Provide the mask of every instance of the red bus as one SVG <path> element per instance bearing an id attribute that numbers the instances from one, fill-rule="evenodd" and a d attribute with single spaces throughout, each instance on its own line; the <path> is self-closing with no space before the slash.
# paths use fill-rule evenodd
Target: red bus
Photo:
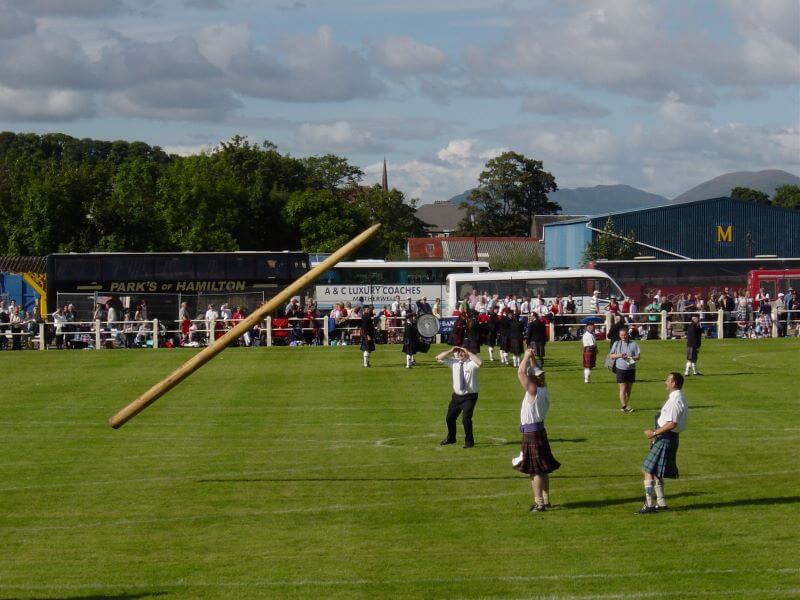
<path id="1" fill-rule="evenodd" d="M 791 288 L 797 290 L 800 286 L 800 268 L 788 268 L 786 269 L 761 269 L 749 271 L 747 277 L 747 289 L 751 297 L 755 298 L 762 288 L 769 296 L 773 301 L 778 297 L 778 293 L 785 292 Z"/>

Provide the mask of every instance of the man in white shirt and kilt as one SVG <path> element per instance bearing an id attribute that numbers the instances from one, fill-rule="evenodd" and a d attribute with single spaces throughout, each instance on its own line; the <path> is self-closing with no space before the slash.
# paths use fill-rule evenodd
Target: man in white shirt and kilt
<path id="1" fill-rule="evenodd" d="M 550 507 L 549 492 L 549 474 L 560 467 L 560 463 L 553 457 L 544 423 L 550 403 L 548 390 L 545 383 L 544 372 L 534 364 L 534 351 L 529 347 L 522 358 L 517 373 L 519 382 L 525 391 L 520 412 L 520 430 L 523 435 L 521 454 L 512 461 L 512 466 L 519 471 L 530 475 L 534 504 L 530 507 L 530 512 L 542 512 Z"/>
<path id="2" fill-rule="evenodd" d="M 644 431 L 645 436 L 651 440 L 651 448 L 642 465 L 645 494 L 645 503 L 636 514 L 650 514 L 668 509 L 664 495 L 664 478 L 678 478 L 679 474 L 676 458 L 679 444 L 679 434 L 685 429 L 688 415 L 688 408 L 681 390 L 684 382 L 683 376 L 677 372 L 667 374 L 665 385 L 670 394 L 655 420 L 655 428 Z"/>
<path id="3" fill-rule="evenodd" d="M 597 350 L 595 333 L 594 332 L 595 328 L 594 323 L 589 322 L 586 326 L 582 339 L 583 349 L 583 357 L 584 381 L 587 385 L 590 380 L 591 370 L 596 366 Z"/>

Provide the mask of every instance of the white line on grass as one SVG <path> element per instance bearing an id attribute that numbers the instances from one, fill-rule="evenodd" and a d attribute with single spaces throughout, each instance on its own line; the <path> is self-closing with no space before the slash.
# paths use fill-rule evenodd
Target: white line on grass
<path id="1" fill-rule="evenodd" d="M 294 514 L 358 511 L 408 505 L 401 499 L 393 502 L 324 505 L 259 511 L 240 511 L 229 513 L 210 513 L 142 519 L 123 519 L 82 523 L 70 525 L 24 526 L 0 526 L 0 531 L 22 531 L 31 532 L 91 529 L 106 527 L 121 527 L 143 525 L 158 523 L 172 523 L 208 520 L 243 519 Z M 445 498 L 427 497 L 427 504 L 448 503 L 458 500 L 472 501 L 493 500 L 524 495 L 521 491 L 516 491 L 491 494 L 457 496 L 449 495 Z M 800 474 L 800 470 L 789 471 L 741 474 L 712 475 L 693 477 L 683 477 L 680 481 L 694 481 L 738 479 L 745 477 L 769 477 L 781 474 Z M 637 487 L 628 480 L 623 482 L 609 483 L 596 486 L 597 489 L 609 489 Z M 583 484 L 566 482 L 566 485 L 560 486 L 560 491 L 568 491 L 574 489 L 583 489 Z M 524 480 L 520 475 L 519 480 Z"/>
<path id="2" fill-rule="evenodd" d="M 513 582 L 603 580 L 634 578 L 683 577 L 717 575 L 730 575 L 754 573 L 759 574 L 794 574 L 800 572 L 799 568 L 768 568 L 766 569 L 716 569 L 660 571 L 656 572 L 594 573 L 583 573 L 519 576 L 461 576 L 449 578 L 394 579 L 304 580 L 292 580 L 270 581 L 261 580 L 245 581 L 193 582 L 182 580 L 167 582 L 149 582 L 121 583 L 117 584 L 101 582 L 81 584 L 34 584 L 30 585 L 0 584 L 0 589 L 24 590 L 106 590 L 110 589 L 168 587 L 179 588 L 204 587 L 211 588 L 262 588 L 285 587 L 334 586 L 377 586 L 410 584 L 425 585 L 459 584 L 466 582 Z M 662 595 L 702 595 L 704 592 L 643 592 L 639 595 L 627 593 L 579 596 L 539 596 L 539 598 L 574 599 L 607 599 L 637 597 L 653 597 L 649 594 Z M 737 588 L 736 590 L 722 590 L 705 592 L 717 595 L 734 591 L 745 593 L 779 593 L 784 594 L 797 593 L 798 589 L 750 590 Z"/>

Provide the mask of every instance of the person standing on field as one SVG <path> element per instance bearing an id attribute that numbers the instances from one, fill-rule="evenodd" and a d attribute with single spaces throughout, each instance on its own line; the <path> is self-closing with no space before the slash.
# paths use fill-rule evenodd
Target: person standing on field
<path id="1" fill-rule="evenodd" d="M 616 380 L 619 385 L 619 389 L 620 411 L 624 413 L 632 413 L 633 409 L 629 406 L 630 397 L 632 386 L 635 381 L 636 364 L 640 359 L 640 350 L 636 342 L 629 339 L 628 327 L 622 327 L 619 331 L 619 339 L 613 343 L 609 356 L 615 360 L 615 366 Z"/>
<path id="2" fill-rule="evenodd" d="M 368 305 L 363 308 L 363 313 L 361 323 L 361 341 L 360 348 L 363 353 L 363 367 L 370 367 L 370 353 L 375 351 L 375 336 L 376 330 L 371 305 Z"/>
<path id="3" fill-rule="evenodd" d="M 456 423 L 458 416 L 462 413 L 462 422 L 464 430 L 465 440 L 463 448 L 472 448 L 474 444 L 472 417 L 478 398 L 478 370 L 482 365 L 482 359 L 467 349 L 458 346 L 454 347 L 441 353 L 435 357 L 437 361 L 450 367 L 452 371 L 452 386 L 453 392 L 446 416 L 447 432 L 447 437 L 441 441 L 440 445 L 447 445 L 456 443 Z"/>
<path id="4" fill-rule="evenodd" d="M 686 429 L 688 409 L 682 390 L 684 377 L 675 371 L 666 375 L 665 386 L 669 393 L 668 398 L 655 419 L 655 427 L 644 431 L 645 436 L 651 440 L 651 446 L 642 466 L 645 495 L 645 503 L 635 514 L 650 514 L 668 509 L 664 494 L 664 478 L 678 478 L 679 474 L 676 458 L 679 445 L 679 434 Z"/>
<path id="5" fill-rule="evenodd" d="M 589 322 L 586 326 L 582 339 L 583 349 L 584 381 L 587 385 L 590 381 L 591 370 L 596 366 L 597 349 L 595 333 L 594 334 L 595 327 L 594 323 Z"/>
<path id="6" fill-rule="evenodd" d="M 701 345 L 702 333 L 702 328 L 700 325 L 698 315 L 693 315 L 690 322 L 687 326 L 686 331 L 686 350 L 687 360 L 685 368 L 684 376 L 689 376 L 690 367 L 695 376 L 702 374 L 697 371 L 697 362 L 699 350 Z"/>
<path id="7" fill-rule="evenodd" d="M 534 362 L 533 350 L 528 348 L 522 358 L 517 373 L 519 382 L 525 391 L 520 412 L 520 431 L 523 436 L 521 454 L 511 462 L 513 467 L 519 471 L 530 475 L 534 503 L 530 508 L 530 512 L 542 512 L 551 506 L 549 496 L 549 474 L 558 469 L 561 464 L 553 457 L 544 423 L 550 404 L 549 394 L 545 381 L 545 374 Z"/>

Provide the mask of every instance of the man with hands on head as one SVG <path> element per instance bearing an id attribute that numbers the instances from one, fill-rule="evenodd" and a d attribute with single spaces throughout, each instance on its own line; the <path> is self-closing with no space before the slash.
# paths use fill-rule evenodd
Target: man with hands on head
<path id="1" fill-rule="evenodd" d="M 447 436 L 440 445 L 447 445 L 456 443 L 456 420 L 461 413 L 464 431 L 465 441 L 463 448 L 470 448 L 474 446 L 474 441 L 472 417 L 478 398 L 478 370 L 482 365 L 482 359 L 465 348 L 458 345 L 435 356 L 437 361 L 450 367 L 452 372 L 452 384 L 453 392 L 446 416 Z"/>

